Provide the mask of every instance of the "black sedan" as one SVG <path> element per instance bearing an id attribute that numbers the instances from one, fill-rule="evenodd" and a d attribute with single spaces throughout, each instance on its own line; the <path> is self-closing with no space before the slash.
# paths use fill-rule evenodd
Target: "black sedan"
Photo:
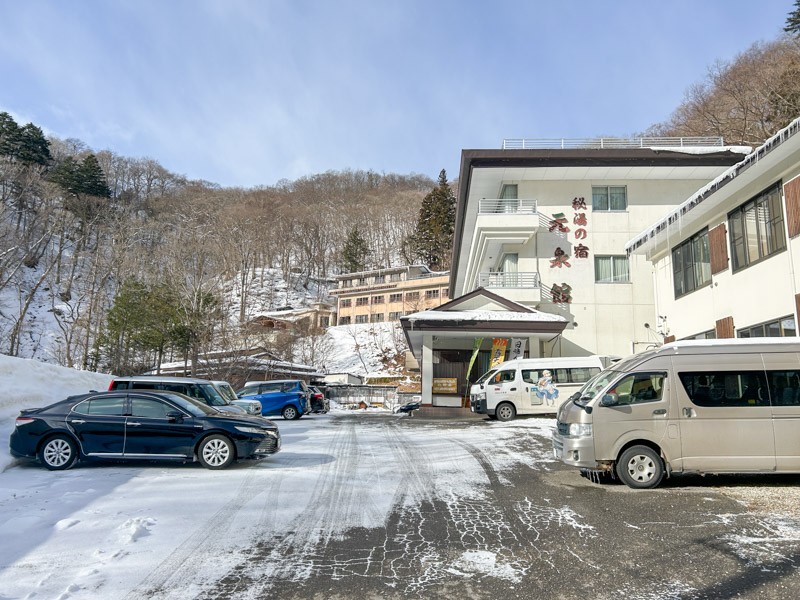
<path id="1" fill-rule="evenodd" d="M 282 443 L 275 423 L 262 418 L 224 413 L 186 396 L 175 392 L 135 392 L 113 391 L 73 396 L 44 408 L 22 410 L 16 421 L 16 427 L 10 438 L 10 452 L 14 457 L 37 458 L 51 471 L 71 468 L 78 459 L 137 459 L 196 460 L 208 469 L 223 469 L 236 459 L 259 458 L 278 452 Z"/>

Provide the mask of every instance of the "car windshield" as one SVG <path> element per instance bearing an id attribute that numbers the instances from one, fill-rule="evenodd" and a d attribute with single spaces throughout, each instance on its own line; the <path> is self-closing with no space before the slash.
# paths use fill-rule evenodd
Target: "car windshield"
<path id="1" fill-rule="evenodd" d="M 209 383 L 210 384 L 197 384 L 208 400 L 211 406 L 225 406 L 229 404 L 214 385 Z"/>
<path id="2" fill-rule="evenodd" d="M 485 383 L 487 380 L 497 372 L 497 369 L 492 369 L 486 373 L 477 380 L 476 383 L 479 384 Z"/>
<path id="3" fill-rule="evenodd" d="M 579 398 L 574 402 L 580 406 L 584 406 L 595 397 L 598 392 L 607 386 L 610 382 L 618 377 L 622 373 L 614 370 L 605 370 L 596 375 L 586 382 L 578 392 Z"/>
<path id="4" fill-rule="evenodd" d="M 226 383 L 220 383 L 215 385 L 221 394 L 228 402 L 232 402 L 238 399 L 230 385 Z"/>
<path id="5" fill-rule="evenodd" d="M 201 416 L 218 414 L 220 412 L 199 401 L 188 397 L 181 394 L 160 392 L 160 394 L 175 404 L 188 413 L 193 416 Z"/>

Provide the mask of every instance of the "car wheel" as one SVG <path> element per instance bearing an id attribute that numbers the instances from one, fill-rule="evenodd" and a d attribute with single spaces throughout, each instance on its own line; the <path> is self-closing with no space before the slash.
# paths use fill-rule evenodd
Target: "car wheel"
<path id="1" fill-rule="evenodd" d="M 664 465 L 662 459 L 656 451 L 647 446 L 638 445 L 629 448 L 623 452 L 617 463 L 617 473 L 621 480 L 631 488 L 640 489 L 647 489 L 656 487 L 664 477 Z"/>
<path id="2" fill-rule="evenodd" d="M 232 463 L 235 457 L 235 453 L 233 443 L 226 437 L 222 435 L 211 435 L 203 440 L 199 445 L 197 453 L 198 459 L 202 466 L 209 469 L 224 469 Z"/>
<path id="3" fill-rule="evenodd" d="M 515 407 L 511 404 L 506 402 L 499 405 L 496 410 L 496 416 L 499 421 L 505 422 L 510 421 L 514 419 L 516 415 Z"/>
<path id="4" fill-rule="evenodd" d="M 291 420 L 298 419 L 300 415 L 298 410 L 292 404 L 283 408 L 282 413 L 282 417 L 286 420 Z"/>
<path id="5" fill-rule="evenodd" d="M 71 468 L 76 463 L 78 456 L 77 446 L 71 438 L 63 435 L 57 435 L 48 439 L 42 446 L 39 451 L 39 458 L 46 468 L 50 470 L 65 470 Z"/>

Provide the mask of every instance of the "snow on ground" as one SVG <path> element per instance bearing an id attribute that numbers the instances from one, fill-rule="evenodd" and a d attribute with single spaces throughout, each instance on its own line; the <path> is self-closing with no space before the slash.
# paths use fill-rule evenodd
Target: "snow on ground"
<path id="1" fill-rule="evenodd" d="M 85 393 L 91 390 L 107 390 L 112 379 L 110 375 L 71 369 L 48 364 L 33 360 L 16 358 L 0 354 L 0 389 L 4 390 L 0 398 L 0 464 L 0 471 L 12 460 L 7 451 L 9 437 L 14 425 L 14 420 L 21 409 L 43 407 L 75 394 Z"/>

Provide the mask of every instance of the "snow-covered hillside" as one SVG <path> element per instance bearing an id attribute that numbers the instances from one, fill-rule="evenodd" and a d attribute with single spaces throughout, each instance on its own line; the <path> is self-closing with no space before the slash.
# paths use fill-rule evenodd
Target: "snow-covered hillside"
<path id="1" fill-rule="evenodd" d="M 344 372 L 362 375 L 379 373 L 396 374 L 400 371 L 396 362 L 408 348 L 399 322 L 384 322 L 382 323 L 347 325 L 332 327 L 327 330 L 326 336 L 331 346 L 330 356 L 325 365 L 327 372 L 338 373 Z"/>

